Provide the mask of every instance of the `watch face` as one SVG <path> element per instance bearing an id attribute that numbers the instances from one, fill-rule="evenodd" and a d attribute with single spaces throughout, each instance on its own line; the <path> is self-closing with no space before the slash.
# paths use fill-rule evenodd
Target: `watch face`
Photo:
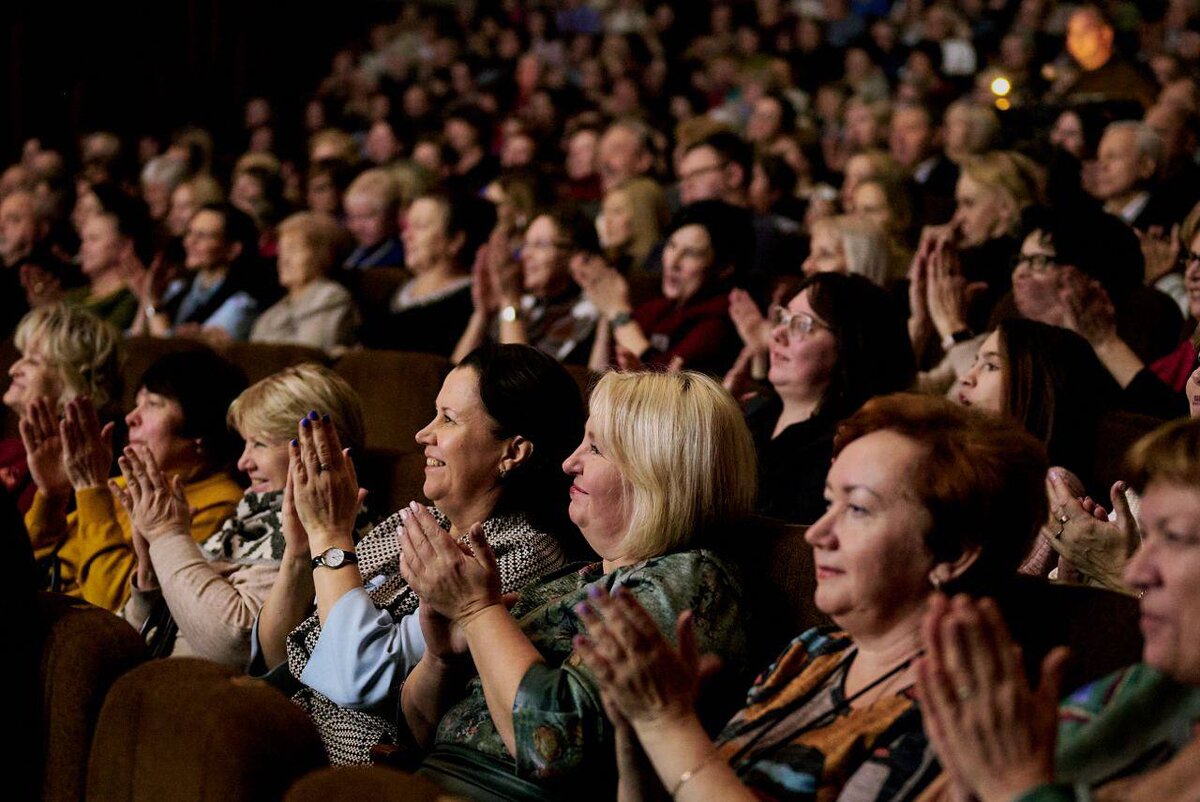
<path id="1" fill-rule="evenodd" d="M 345 552 L 341 549 L 333 546 L 325 551 L 323 557 L 325 563 L 328 567 L 335 568 L 340 566 L 345 561 Z"/>

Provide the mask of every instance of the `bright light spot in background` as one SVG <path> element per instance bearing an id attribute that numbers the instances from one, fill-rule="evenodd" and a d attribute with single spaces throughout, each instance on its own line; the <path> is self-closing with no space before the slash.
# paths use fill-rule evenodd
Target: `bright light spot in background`
<path id="1" fill-rule="evenodd" d="M 995 104 L 997 108 L 1001 111 L 1006 111 L 1012 106 L 1008 99 L 1002 97 L 996 99 Z"/>
<path id="2" fill-rule="evenodd" d="M 994 79 L 991 83 L 990 87 L 993 94 L 999 97 L 1005 97 L 1011 92 L 1011 82 L 1006 78 L 1001 76 Z"/>

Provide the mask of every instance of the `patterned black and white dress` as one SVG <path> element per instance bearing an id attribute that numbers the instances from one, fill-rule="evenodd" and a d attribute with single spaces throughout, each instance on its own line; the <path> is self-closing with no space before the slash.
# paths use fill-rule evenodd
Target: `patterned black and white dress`
<path id="1" fill-rule="evenodd" d="M 399 710 L 390 716 L 340 706 L 313 688 L 306 686 L 293 695 L 293 700 L 309 714 L 318 729 L 330 760 L 335 765 L 370 763 L 370 750 L 376 743 L 398 743 L 397 721 Z M 484 533 L 496 556 L 501 576 L 502 592 L 516 591 L 565 563 L 565 557 L 556 539 L 548 533 L 535 530 L 523 513 L 496 515 L 483 523 Z M 419 599 L 400 575 L 399 513 L 395 513 L 376 526 L 356 547 L 365 589 L 372 602 L 397 620 L 416 611 Z M 319 641 L 322 630 L 318 617 L 314 613 L 294 629 L 287 637 L 288 670 L 293 678 L 300 678 Z M 437 508 L 430 509 L 440 524 L 448 530 L 449 522 Z"/>

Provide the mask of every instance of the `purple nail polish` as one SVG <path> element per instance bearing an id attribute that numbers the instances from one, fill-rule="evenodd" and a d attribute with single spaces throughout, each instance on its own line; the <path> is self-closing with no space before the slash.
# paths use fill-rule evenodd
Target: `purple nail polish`
<path id="1" fill-rule="evenodd" d="M 291 447 L 297 447 L 298 445 L 298 440 L 293 438 L 290 442 Z"/>
<path id="2" fill-rule="evenodd" d="M 316 411 L 310 411 L 308 415 L 308 419 L 315 422 L 319 417 Z"/>
<path id="3" fill-rule="evenodd" d="M 331 418 L 329 414 L 324 414 L 321 418 L 322 422 L 326 424 L 330 423 Z"/>
<path id="4" fill-rule="evenodd" d="M 575 605 L 574 610 L 578 616 L 586 616 L 590 614 L 591 610 L 589 606 L 584 602 L 580 602 Z"/>
<path id="5" fill-rule="evenodd" d="M 594 599 L 599 599 L 603 594 L 602 590 L 599 586 L 594 585 L 587 587 L 587 594 L 589 598 Z"/>

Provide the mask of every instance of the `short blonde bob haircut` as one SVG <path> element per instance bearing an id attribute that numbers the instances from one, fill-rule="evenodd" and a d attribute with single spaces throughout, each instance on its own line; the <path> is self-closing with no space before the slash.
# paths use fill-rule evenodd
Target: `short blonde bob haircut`
<path id="1" fill-rule="evenodd" d="M 287 217 L 279 225 L 277 231 L 279 237 L 289 234 L 295 234 L 301 237 L 304 243 L 314 252 L 316 271 L 320 276 L 326 276 L 334 265 L 337 253 L 344 241 L 344 231 L 332 217 L 324 214 L 312 212 L 298 212 Z"/>
<path id="2" fill-rule="evenodd" d="M 352 181 L 345 192 L 344 198 L 361 197 L 374 201 L 377 211 L 394 217 L 400 205 L 400 187 L 396 178 L 391 171 L 383 168 L 373 168 L 363 172 Z"/>
<path id="3" fill-rule="evenodd" d="M 675 372 L 609 372 L 600 379 L 590 397 L 590 424 L 593 436 L 623 475 L 632 518 L 621 545 L 625 556 L 645 560 L 685 547 L 700 536 L 719 535 L 718 527 L 734 523 L 751 512 L 757 493 L 756 459 L 753 443 L 739 406 L 718 381 L 694 371 Z"/>
<path id="4" fill-rule="evenodd" d="M 56 400 L 59 407 L 77 396 L 88 395 L 99 411 L 119 399 L 122 357 L 121 334 L 115 327 L 86 311 L 59 303 L 34 308 L 21 319 L 14 334 L 14 344 L 23 355 L 34 349 L 51 365 L 59 371 L 64 387 L 62 395 Z"/>
<path id="5" fill-rule="evenodd" d="M 227 415 L 228 424 L 246 437 L 258 437 L 275 442 L 295 438 L 300 419 L 312 410 L 329 416 L 344 447 L 361 448 L 365 442 L 365 430 L 360 396 L 345 380 L 330 368 L 314 363 L 304 363 L 288 367 L 253 384 L 239 395 L 230 406 Z"/>

